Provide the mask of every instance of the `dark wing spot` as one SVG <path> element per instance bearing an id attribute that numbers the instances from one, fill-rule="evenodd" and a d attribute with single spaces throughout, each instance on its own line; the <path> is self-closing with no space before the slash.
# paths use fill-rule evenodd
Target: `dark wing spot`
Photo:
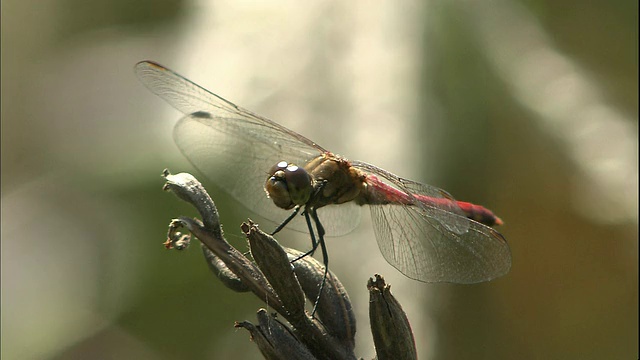
<path id="1" fill-rule="evenodd" d="M 195 118 L 200 118 L 211 119 L 213 118 L 211 114 L 209 112 L 203 111 L 198 111 L 191 114 L 191 116 Z"/>

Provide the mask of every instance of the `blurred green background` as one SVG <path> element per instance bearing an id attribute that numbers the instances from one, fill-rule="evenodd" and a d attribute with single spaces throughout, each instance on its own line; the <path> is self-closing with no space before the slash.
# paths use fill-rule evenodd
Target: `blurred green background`
<path id="1" fill-rule="evenodd" d="M 636 1 L 545 1 L 317 2 L 107 1 L 58 0 L 42 2 L 2 1 L 2 359 L 192 359 L 262 358 L 246 332 L 233 329 L 234 320 L 255 320 L 255 310 L 264 305 L 250 295 L 232 293 L 211 276 L 197 246 L 182 253 L 165 251 L 162 244 L 170 218 L 195 214 L 191 208 L 162 190 L 161 170 L 193 171 L 171 140 L 171 128 L 181 115 L 149 92 L 135 78 L 132 65 L 143 59 L 155 60 L 236 103 L 267 116 L 341 154 L 376 164 L 400 175 L 445 188 L 457 198 L 487 205 L 506 221 L 502 230 L 512 249 L 513 267 L 509 275 L 492 282 L 470 286 L 421 284 L 407 279 L 381 260 L 367 214 L 354 234 L 328 240 L 334 272 L 345 282 L 358 315 L 358 356 L 374 357 L 367 322 L 366 278 L 377 272 L 384 274 L 412 322 L 421 359 L 630 359 L 638 357 L 638 5 Z M 217 203 L 230 241 L 244 249 L 237 225 L 253 214 L 207 182 Z M 302 235 L 284 232 L 280 241 L 305 250 L 308 240 Z"/>

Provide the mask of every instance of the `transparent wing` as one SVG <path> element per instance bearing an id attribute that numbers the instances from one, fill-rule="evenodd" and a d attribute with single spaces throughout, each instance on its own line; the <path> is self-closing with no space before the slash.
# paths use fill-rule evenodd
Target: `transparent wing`
<path id="1" fill-rule="evenodd" d="M 263 122 L 249 122 L 237 116 L 211 118 L 199 112 L 182 118 L 174 127 L 174 140 L 183 153 L 199 171 L 250 209 L 265 218 L 278 224 L 286 218 L 290 211 L 278 208 L 267 196 L 264 190 L 264 184 L 268 176 L 268 170 L 276 163 L 283 160 L 297 164 L 304 164 L 319 154 L 318 150 L 314 151 L 297 145 L 292 138 L 282 138 L 283 133 L 265 126 Z M 352 205 L 346 206 L 328 206 L 317 211 L 329 235 L 338 236 L 350 231 L 357 225 L 361 210 Z M 286 227 L 305 232 L 307 227 L 302 216 L 298 216 Z"/>
<path id="2" fill-rule="evenodd" d="M 427 185 L 400 178 L 375 166 L 359 162 L 353 162 L 353 166 L 383 179 L 388 184 L 409 195 L 415 202 L 411 205 L 400 203 L 370 206 L 377 241 L 382 254 L 389 263 L 410 278 L 425 282 L 475 283 L 489 280 L 506 274 L 511 266 L 511 254 L 507 243 L 503 236 L 495 230 L 465 217 L 451 196 L 443 190 Z M 426 197 L 447 200 L 426 204 L 418 199 Z"/>
<path id="3" fill-rule="evenodd" d="M 152 91 L 177 109 L 186 114 L 174 127 L 174 140 L 182 152 L 199 171 L 250 209 L 266 219 L 279 224 L 290 212 L 279 208 L 267 197 L 263 188 L 270 168 L 280 161 L 302 165 L 326 151 L 308 139 L 270 120 L 242 108 L 210 92 L 170 70 L 152 62 L 145 61 L 137 64 L 135 70 L 141 81 Z M 337 236 L 347 233 L 357 226 L 360 210 L 352 206 L 328 206 L 319 210 L 318 214 L 326 228 L 329 235 Z M 301 216 L 286 227 L 301 231 L 307 231 L 307 226 Z"/>

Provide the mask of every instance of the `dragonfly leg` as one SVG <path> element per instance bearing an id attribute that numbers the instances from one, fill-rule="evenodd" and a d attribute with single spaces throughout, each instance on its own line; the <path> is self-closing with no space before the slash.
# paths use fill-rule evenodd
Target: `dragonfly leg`
<path id="1" fill-rule="evenodd" d="M 313 228 L 310 220 L 309 213 L 306 209 L 303 213 L 307 224 L 311 239 L 312 245 L 311 249 L 303 254 L 297 257 L 293 260 L 290 262 L 292 263 L 298 260 L 307 256 L 313 255 L 319 244 L 316 240 L 314 233 L 314 229 Z"/>
<path id="2" fill-rule="evenodd" d="M 285 227 L 289 222 L 295 218 L 295 216 L 299 213 L 301 206 L 297 205 L 292 212 L 270 235 L 273 236 Z M 328 181 L 324 180 L 318 184 L 315 189 L 312 198 L 316 196 L 322 189 Z M 315 244 L 315 239 L 313 238 L 313 234 L 311 226 L 307 220 L 310 233 L 312 234 L 312 238 L 314 245 L 313 250 L 308 254 L 303 255 L 302 257 L 306 256 L 313 253 L 317 247 Z"/>
<path id="3" fill-rule="evenodd" d="M 292 213 L 269 235 L 273 236 L 281 230 L 298 214 L 300 209 L 300 205 L 297 205 L 294 209 Z"/>
<path id="4" fill-rule="evenodd" d="M 318 231 L 318 235 L 322 240 L 325 232 L 317 217 L 316 210 L 314 209 L 310 210 L 306 206 L 303 212 L 308 228 L 311 238 L 312 244 L 312 248 L 308 251 L 294 260 L 295 261 L 306 256 L 313 255 L 319 244 L 316 240 L 314 233 L 313 227 L 310 220 L 309 215 L 310 215 L 309 211 L 312 212 L 311 216 L 316 224 L 316 228 Z M 325 179 L 319 183 L 314 192 L 312 199 L 319 194 L 322 189 L 328 183 Z"/>
<path id="5" fill-rule="evenodd" d="M 315 301 L 311 316 L 312 317 L 314 316 L 324 287 L 325 285 L 328 273 L 328 267 L 329 261 L 328 254 L 324 240 L 325 231 L 316 213 L 315 209 L 311 209 L 311 217 L 313 218 L 318 234 L 318 243 L 320 246 L 322 251 L 324 267 L 325 267 L 322 281 L 319 288 L 318 294 Z"/>
<path id="6" fill-rule="evenodd" d="M 313 254 L 320 245 L 323 256 L 324 272 L 322 281 L 320 285 L 318 294 L 315 301 L 311 315 L 312 318 L 315 315 L 322 291 L 326 282 L 328 271 L 328 254 L 324 240 L 325 231 L 319 220 L 315 209 L 310 210 L 306 209 L 303 213 L 308 226 L 312 242 L 312 248 L 310 250 L 291 261 L 291 263 Z M 311 221 L 312 217 L 318 232 L 319 240 L 317 241 L 314 234 L 314 230 Z"/>
<path id="7" fill-rule="evenodd" d="M 313 199 L 314 198 L 319 194 L 326 185 L 328 182 L 328 180 L 324 179 L 326 180 L 322 180 L 317 183 L 313 194 L 311 198 Z"/>

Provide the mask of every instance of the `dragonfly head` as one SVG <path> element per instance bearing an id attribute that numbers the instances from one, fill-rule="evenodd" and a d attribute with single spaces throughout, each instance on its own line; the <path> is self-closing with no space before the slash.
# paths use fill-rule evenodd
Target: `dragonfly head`
<path id="1" fill-rule="evenodd" d="M 291 209 L 296 206 L 306 204 L 309 200 L 313 191 L 312 179 L 306 170 L 293 164 L 289 164 L 285 161 L 281 161 L 272 167 L 270 171 L 264 187 L 268 197 L 271 198 L 275 205 L 286 210 Z"/>

